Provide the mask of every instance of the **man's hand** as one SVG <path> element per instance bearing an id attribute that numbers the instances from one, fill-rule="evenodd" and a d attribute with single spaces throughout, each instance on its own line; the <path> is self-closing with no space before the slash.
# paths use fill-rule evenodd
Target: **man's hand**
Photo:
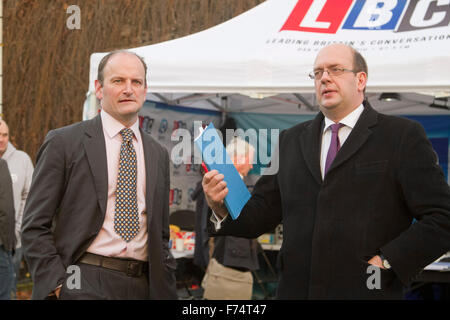
<path id="1" fill-rule="evenodd" d="M 54 292 L 57 298 L 59 299 L 61 288 L 61 286 L 59 287 L 58 288 L 54 290 Z"/>
<path id="2" fill-rule="evenodd" d="M 216 214 L 222 218 L 224 218 L 228 213 L 223 201 L 228 193 L 228 189 L 224 180 L 223 182 L 224 176 L 223 174 L 219 174 L 217 170 L 212 170 L 205 174 L 202 181 L 202 185 L 206 200 L 209 206 Z"/>
<path id="3" fill-rule="evenodd" d="M 382 263 L 382 261 L 380 257 L 380 256 L 377 255 L 375 256 L 368 261 L 369 264 L 376 266 L 380 268 L 385 269 Z"/>
<path id="4" fill-rule="evenodd" d="M 54 290 L 48 294 L 48 298 L 53 300 L 54 298 L 59 299 L 61 288 L 62 286 L 61 285 L 59 286 Z"/>

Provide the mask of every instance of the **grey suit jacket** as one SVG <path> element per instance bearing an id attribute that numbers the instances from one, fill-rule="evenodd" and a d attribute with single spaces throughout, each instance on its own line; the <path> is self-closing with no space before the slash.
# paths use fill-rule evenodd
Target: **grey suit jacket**
<path id="1" fill-rule="evenodd" d="M 38 153 L 36 166 L 30 191 L 25 208 L 22 230 L 22 238 L 25 258 L 27 262 L 34 282 L 32 299 L 43 299 L 66 278 L 66 268 L 77 261 L 85 252 L 97 235 L 103 224 L 106 210 L 108 182 L 107 171 L 106 149 L 100 115 L 93 119 L 50 131 Z M 150 288 L 149 299 L 176 299 L 175 276 L 176 263 L 168 247 L 170 233 L 168 220 L 169 214 L 169 157 L 167 151 L 147 134 L 141 130 L 146 168 L 146 200 L 148 231 L 149 283 Z"/>
<path id="2" fill-rule="evenodd" d="M 10 251 L 14 249 L 16 245 L 15 228 L 15 215 L 12 182 L 10 174 L 6 160 L 0 158 L 0 241 L 1 239 L 0 246 L 2 243 L 6 251 Z"/>

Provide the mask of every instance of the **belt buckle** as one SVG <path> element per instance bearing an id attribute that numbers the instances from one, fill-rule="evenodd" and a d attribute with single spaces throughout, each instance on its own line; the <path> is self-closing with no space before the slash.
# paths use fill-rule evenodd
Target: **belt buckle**
<path id="1" fill-rule="evenodd" d="M 127 273 L 126 271 L 127 276 L 133 277 L 137 277 L 139 274 L 140 270 L 139 265 L 140 267 L 140 262 L 136 261 L 129 261 L 127 265 Z"/>

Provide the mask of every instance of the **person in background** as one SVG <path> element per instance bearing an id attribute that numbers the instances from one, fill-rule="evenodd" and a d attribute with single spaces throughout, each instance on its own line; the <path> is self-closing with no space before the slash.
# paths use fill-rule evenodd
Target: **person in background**
<path id="1" fill-rule="evenodd" d="M 257 246 L 256 239 L 249 239 L 240 237 L 228 236 L 218 236 L 214 238 L 214 252 L 212 256 L 220 263 L 228 267 L 234 268 L 241 271 L 255 270 L 259 269 Z M 242 178 L 246 177 L 248 173 L 253 167 L 253 163 L 255 152 L 254 148 L 246 141 L 238 137 L 234 137 L 226 146 L 226 151 L 230 157 L 231 160 Z"/>
<path id="2" fill-rule="evenodd" d="M 252 287 L 253 283 L 252 271 L 259 269 L 258 254 L 258 244 L 256 239 L 248 239 L 243 237 L 227 236 L 216 236 L 214 239 L 214 248 L 212 256 L 220 265 L 245 273 L 245 271 L 252 284 L 241 284 L 235 281 L 229 281 L 229 285 L 227 285 L 225 276 L 223 282 L 221 282 L 221 288 L 214 293 L 214 299 L 219 299 L 223 300 L 230 299 L 250 300 L 252 296 L 252 291 L 244 288 Z M 253 167 L 253 161 L 255 153 L 254 148 L 246 141 L 238 137 L 234 137 L 226 146 L 226 151 L 241 177 L 244 178 Z"/>
<path id="3" fill-rule="evenodd" d="M 317 54 L 310 77 L 314 83 L 316 96 L 320 111 L 315 119 L 298 124 L 279 134 L 279 154 L 271 159 L 278 162 L 279 171 L 272 175 L 263 175 L 256 184 L 251 197 L 236 220 L 229 219 L 223 200 L 229 190 L 221 175 L 214 169 L 203 177 L 203 186 L 207 201 L 215 213 L 209 226 L 211 234 L 255 238 L 283 222 L 283 242 L 278 257 L 280 277 L 277 290 L 278 299 L 403 299 L 403 285 L 409 285 L 425 267 L 450 250 L 450 188 L 437 162 L 436 155 L 421 125 L 413 120 L 377 113 L 364 98 L 368 74 L 367 64 L 361 54 L 352 47 L 340 43 L 323 47 Z"/>
<path id="4" fill-rule="evenodd" d="M 9 300 L 11 297 L 11 291 L 14 284 L 14 270 L 12 256 L 16 244 L 15 231 L 15 215 L 12 184 L 11 177 L 6 160 L 0 159 L 0 300 Z"/>
<path id="5" fill-rule="evenodd" d="M 29 156 L 24 152 L 16 149 L 13 144 L 9 141 L 10 133 L 9 127 L 5 121 L 0 120 L 0 158 L 4 159 L 8 164 L 9 170 L 11 175 L 13 190 L 15 213 L 15 232 L 17 243 L 13 257 L 15 281 L 12 290 L 13 296 L 16 297 L 18 279 L 23 255 L 23 251 L 21 241 L 21 233 L 20 233 L 24 208 L 28 194 L 32 179 L 33 170 L 34 170 L 33 164 Z"/>
<path id="6" fill-rule="evenodd" d="M 210 238 L 208 234 L 207 225 L 207 219 L 209 216 L 208 211 L 210 210 L 204 196 L 202 185 L 201 186 L 201 179 L 197 184 L 195 189 L 191 196 L 191 200 L 196 201 L 195 229 L 195 244 L 193 262 L 196 265 L 204 272 L 209 262 L 210 256 Z M 200 172 L 202 176 L 206 173 L 205 172 L 202 166 L 200 166 Z"/>
<path id="7" fill-rule="evenodd" d="M 197 184 L 191 196 L 191 199 L 196 202 L 195 232 L 196 236 L 193 263 L 201 268 L 203 272 L 204 272 L 209 262 L 212 251 L 214 246 L 213 239 L 209 237 L 207 228 L 208 222 L 208 218 L 210 214 L 210 209 L 205 199 L 202 186 L 202 181 L 200 180 Z M 220 133 L 224 140 L 227 135 L 227 130 L 231 130 L 235 131 L 237 127 L 235 119 L 229 116 L 226 116 L 225 120 L 219 129 Z M 200 173 L 202 177 L 206 173 L 202 165 L 200 168 Z"/>

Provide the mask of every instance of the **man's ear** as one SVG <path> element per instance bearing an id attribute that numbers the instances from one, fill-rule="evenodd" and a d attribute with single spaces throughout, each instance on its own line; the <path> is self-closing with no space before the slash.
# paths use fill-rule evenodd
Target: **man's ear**
<path id="1" fill-rule="evenodd" d="M 367 82 L 367 74 L 364 72 L 359 72 L 357 76 L 358 82 L 358 89 L 362 92 L 366 86 Z"/>
<path id="2" fill-rule="evenodd" d="M 100 80 L 95 80 L 95 91 L 96 97 L 100 100 L 102 100 L 103 95 L 102 90 L 103 88 L 99 81 Z"/>

